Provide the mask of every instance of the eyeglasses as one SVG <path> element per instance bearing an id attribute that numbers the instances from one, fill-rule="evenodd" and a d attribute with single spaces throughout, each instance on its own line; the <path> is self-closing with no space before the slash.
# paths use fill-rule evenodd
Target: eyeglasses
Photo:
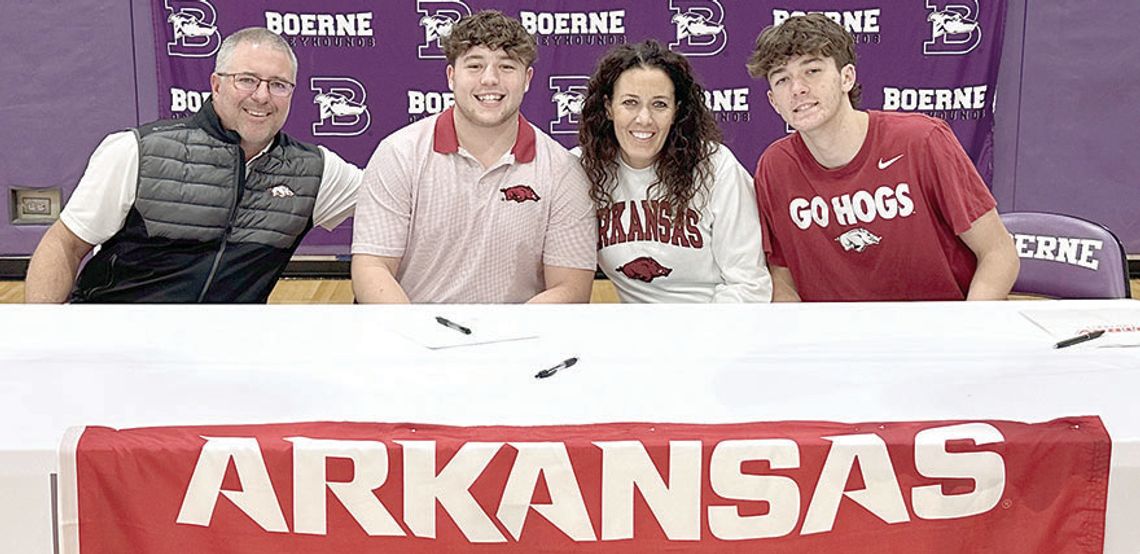
<path id="1" fill-rule="evenodd" d="M 262 82 L 267 83 L 268 90 L 273 96 L 284 97 L 290 95 L 295 88 L 295 84 L 280 80 L 272 79 L 263 79 L 248 73 L 228 73 L 216 72 L 217 75 L 224 77 L 231 77 L 235 88 L 239 91 L 247 93 L 254 93 L 259 87 Z"/>

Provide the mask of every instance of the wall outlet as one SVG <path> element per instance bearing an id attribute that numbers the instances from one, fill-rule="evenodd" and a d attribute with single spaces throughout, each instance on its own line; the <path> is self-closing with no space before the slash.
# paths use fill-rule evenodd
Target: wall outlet
<path id="1" fill-rule="evenodd" d="M 12 187 L 9 205 L 11 223 L 15 225 L 41 225 L 50 224 L 58 219 L 61 208 L 61 194 L 60 189 L 55 187 L 43 188 L 20 188 Z"/>

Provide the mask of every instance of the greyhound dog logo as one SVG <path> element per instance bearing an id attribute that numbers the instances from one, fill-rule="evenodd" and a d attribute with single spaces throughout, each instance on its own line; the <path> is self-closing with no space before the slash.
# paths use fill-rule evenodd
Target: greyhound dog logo
<path id="1" fill-rule="evenodd" d="M 524 185 L 517 185 L 506 188 L 500 189 L 504 196 L 501 201 L 513 201 L 517 203 L 521 203 L 529 201 L 537 202 L 541 199 L 530 186 Z"/>
<path id="2" fill-rule="evenodd" d="M 171 14 L 166 21 L 172 24 L 174 35 L 174 40 L 179 41 L 187 37 L 197 38 L 210 36 L 218 31 L 215 26 L 203 23 L 198 15 L 183 11 Z"/>
<path id="3" fill-rule="evenodd" d="M 217 12 L 208 0 L 164 0 L 164 7 L 169 13 L 166 20 L 172 27 L 172 41 L 167 43 L 167 52 L 169 56 L 197 58 L 213 56 L 220 46 L 221 38 L 217 26 Z"/>
<path id="4" fill-rule="evenodd" d="M 946 35 L 958 35 L 972 33 L 978 26 L 978 22 L 968 20 L 964 18 L 963 14 L 946 10 L 948 11 L 936 12 L 929 14 L 927 21 L 932 23 L 932 38 L 937 39 Z"/>
<path id="5" fill-rule="evenodd" d="M 551 100 L 554 104 L 556 116 L 554 120 L 550 122 L 549 129 L 551 135 L 577 135 L 579 119 L 584 105 L 589 77 L 585 75 L 551 75 L 549 79 L 549 90 L 552 91 Z"/>
<path id="6" fill-rule="evenodd" d="M 835 239 L 839 242 L 845 251 L 850 251 L 863 252 L 868 246 L 880 244 L 881 237 L 875 235 L 869 231 L 863 228 L 858 228 L 847 231 Z"/>
<path id="7" fill-rule="evenodd" d="M 642 256 L 628 262 L 624 266 L 619 266 L 615 269 L 623 274 L 626 278 L 642 281 L 648 283 L 659 277 L 668 277 L 674 269 L 663 266 L 653 258 L 648 256 Z"/>
<path id="8" fill-rule="evenodd" d="M 361 82 L 351 77 L 310 77 L 310 90 L 314 93 L 313 102 L 319 109 L 319 120 L 312 125 L 312 136 L 357 136 L 363 134 L 370 127 L 371 115 L 366 103 L 367 91 Z"/>
<path id="9" fill-rule="evenodd" d="M 727 44 L 727 32 L 725 28 L 725 10 L 719 0 L 670 0 L 670 9 L 673 13 L 671 20 L 676 30 L 676 41 L 669 44 L 669 49 L 687 56 L 713 56 L 720 53 Z"/>
<path id="10" fill-rule="evenodd" d="M 424 27 L 425 35 L 425 42 L 440 41 L 450 35 L 453 25 L 457 20 L 451 18 L 445 15 L 429 15 L 421 17 L 419 24 Z"/>
<path id="11" fill-rule="evenodd" d="M 713 36 L 723 31 L 724 27 L 722 24 L 708 22 L 706 16 L 698 13 L 686 12 L 674 15 L 671 21 L 676 25 L 676 37 L 678 41 L 692 37 Z"/>
<path id="12" fill-rule="evenodd" d="M 338 116 L 358 116 L 368 109 L 365 105 L 352 102 L 349 98 L 338 92 L 318 93 L 314 99 L 314 103 L 318 105 L 320 109 L 320 118 L 322 122 L 331 117 Z"/>
<path id="13" fill-rule="evenodd" d="M 461 18 L 471 14 L 471 8 L 462 0 L 416 0 L 417 11 L 421 16 L 418 24 L 423 28 L 424 36 L 423 42 L 417 47 L 417 55 L 419 59 L 445 59 L 442 48 L 442 40 L 449 36 L 455 23 Z"/>
<path id="14" fill-rule="evenodd" d="M 982 31 L 978 18 L 980 12 L 977 0 L 926 0 L 926 7 L 930 12 L 926 20 L 930 24 L 931 40 L 923 42 L 923 52 L 927 55 L 964 55 L 974 50 L 981 43 Z"/>
<path id="15" fill-rule="evenodd" d="M 572 90 L 570 91 L 562 91 L 554 94 L 552 98 L 557 107 L 557 116 L 560 120 L 566 117 L 580 115 L 585 101 L 585 94 L 579 91 Z"/>

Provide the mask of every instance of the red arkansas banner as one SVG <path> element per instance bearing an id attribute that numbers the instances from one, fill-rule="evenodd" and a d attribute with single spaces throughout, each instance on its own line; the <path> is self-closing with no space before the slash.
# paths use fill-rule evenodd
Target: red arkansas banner
<path id="1" fill-rule="evenodd" d="M 788 422 L 705 425 L 629 423 L 532 427 L 458 427 L 406 424 L 324 423 L 119 429 L 93 427 L 77 430 L 65 441 L 61 477 L 63 552 L 72 554 L 173 553 L 431 552 L 642 551 L 693 552 L 841 552 L 1102 553 L 1111 439 L 1098 417 L 1077 417 L 1032 424 L 1003 421 L 965 421 L 872 423 Z"/>

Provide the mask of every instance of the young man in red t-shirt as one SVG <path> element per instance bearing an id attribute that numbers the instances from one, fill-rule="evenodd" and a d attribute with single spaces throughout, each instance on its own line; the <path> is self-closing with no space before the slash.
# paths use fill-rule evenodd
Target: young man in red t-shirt
<path id="1" fill-rule="evenodd" d="M 918 114 L 857 110 L 860 93 L 856 78 L 853 38 L 840 26 L 821 14 L 793 17 L 762 32 L 747 66 L 751 75 L 769 81 L 768 101 L 795 132 L 769 146 L 758 161 L 755 183 L 775 301 L 948 300 L 1006 299 L 1020 266 L 1013 244 L 997 213 L 995 200 L 945 121 Z"/>

